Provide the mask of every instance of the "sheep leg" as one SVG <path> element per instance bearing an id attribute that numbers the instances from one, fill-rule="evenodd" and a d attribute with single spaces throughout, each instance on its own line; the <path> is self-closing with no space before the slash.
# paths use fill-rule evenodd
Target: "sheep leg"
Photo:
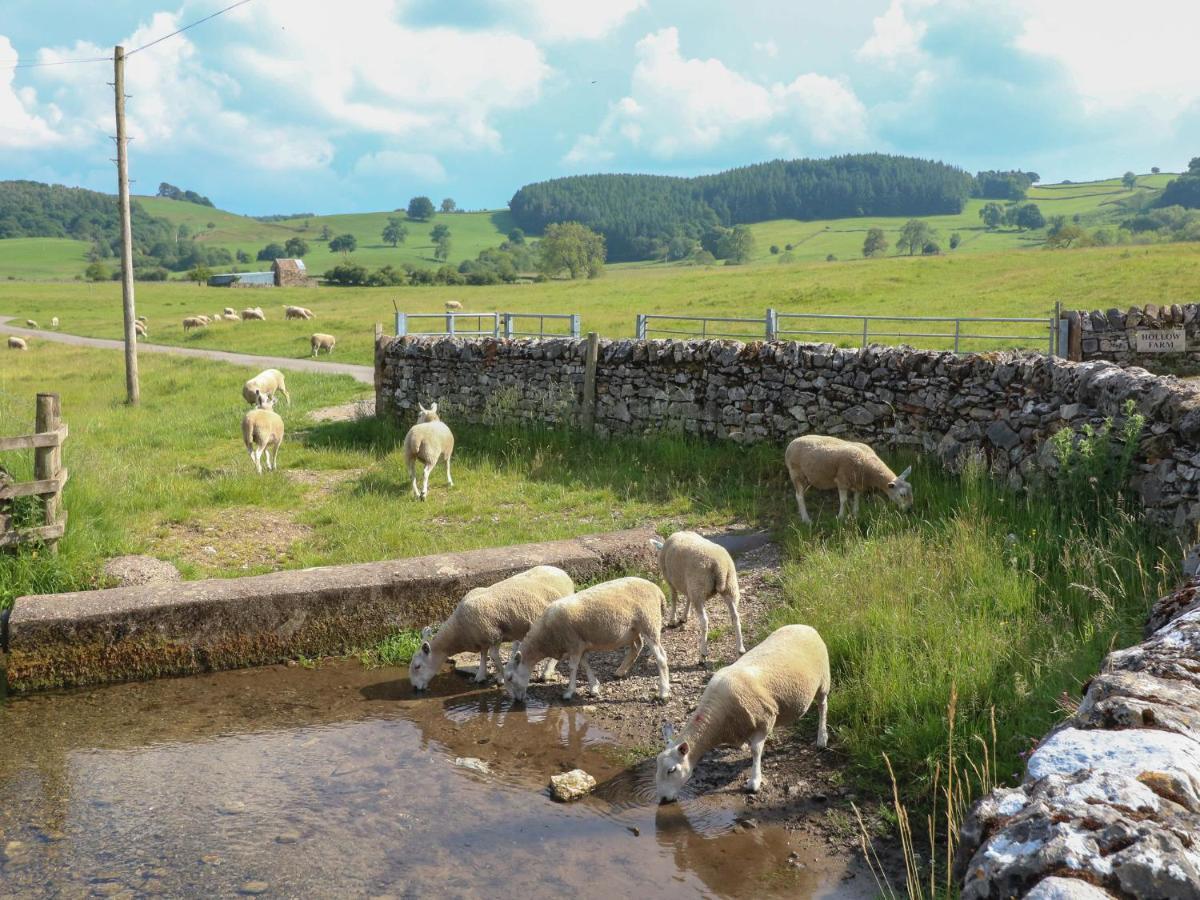
<path id="1" fill-rule="evenodd" d="M 502 681 L 504 668 L 500 650 L 500 645 L 497 643 L 491 645 L 489 649 L 489 655 L 496 670 L 496 676 L 498 681 Z"/>
<path id="2" fill-rule="evenodd" d="M 818 725 L 816 741 L 816 746 L 823 748 L 827 746 L 827 722 L 828 690 L 820 693 L 817 699 L 818 707 Z"/>
<path id="3" fill-rule="evenodd" d="M 281 383 L 278 388 L 279 392 L 283 394 L 287 402 L 287 405 L 290 406 L 290 396 L 287 391 L 285 386 Z"/>
<path id="4" fill-rule="evenodd" d="M 407 462 L 408 473 L 411 481 L 413 495 L 417 498 L 421 500 L 421 495 L 418 488 L 415 470 L 415 460 L 410 458 Z"/>
<path id="5" fill-rule="evenodd" d="M 688 618 L 692 604 L 690 595 L 685 594 L 682 599 L 683 599 L 681 612 L 677 625 L 681 626 L 685 624 Z"/>
<path id="6" fill-rule="evenodd" d="M 583 650 L 571 655 L 569 659 L 569 670 L 568 685 L 566 690 L 563 695 L 563 700 L 570 700 L 574 698 L 577 675 L 581 659 L 583 655 Z"/>
<path id="7" fill-rule="evenodd" d="M 423 500 L 427 499 L 429 481 L 429 477 L 433 466 L 432 464 L 425 464 L 424 469 L 423 486 L 420 495 L 420 499 Z"/>
<path id="8" fill-rule="evenodd" d="M 480 658 L 476 676 L 474 680 L 477 683 L 485 683 L 488 679 L 488 674 L 487 664 L 489 648 L 488 646 L 479 647 L 479 654 Z"/>
<path id="9" fill-rule="evenodd" d="M 534 679 L 539 682 L 546 682 L 557 664 L 557 660 L 552 657 L 548 657 L 544 661 Z"/>
<path id="10" fill-rule="evenodd" d="M 675 627 L 678 623 L 677 614 L 678 596 L 677 592 L 673 585 L 668 585 L 670 593 L 670 613 L 668 621 L 668 627 Z"/>
<path id="11" fill-rule="evenodd" d="M 630 645 L 622 662 L 614 674 L 619 678 L 623 678 L 627 676 L 635 664 L 640 654 L 644 644 L 641 635 L 635 635 L 633 641 Z"/>
<path id="12" fill-rule="evenodd" d="M 593 697 L 597 697 L 601 696 L 601 686 L 599 681 L 592 669 L 585 653 L 582 658 L 582 665 L 587 678 L 590 692 Z"/>
<path id="13" fill-rule="evenodd" d="M 853 493 L 852 514 L 856 519 L 859 512 L 859 503 L 861 492 L 856 491 Z"/>
<path id="14" fill-rule="evenodd" d="M 699 640 L 700 648 L 700 664 L 703 665 L 707 662 L 708 650 L 708 631 L 709 621 L 704 601 L 697 603 L 697 610 L 700 629 L 700 636 Z"/>
<path id="15" fill-rule="evenodd" d="M 655 639 L 651 639 L 650 644 L 651 650 L 655 657 L 659 673 L 659 687 L 658 696 L 660 700 L 666 700 L 670 694 L 669 668 L 666 654 L 659 642 Z"/>
<path id="16" fill-rule="evenodd" d="M 839 510 L 837 516 L 839 520 L 843 519 L 845 513 L 849 491 L 848 489 L 838 485 L 839 499 Z"/>
<path id="17" fill-rule="evenodd" d="M 258 474 L 262 473 L 261 465 L 258 457 L 256 448 L 252 447 L 248 449 L 249 457 L 257 470 Z"/>
<path id="18" fill-rule="evenodd" d="M 445 458 L 446 473 L 448 486 L 452 487 L 454 483 L 451 474 L 451 459 L 448 454 Z"/>
<path id="19" fill-rule="evenodd" d="M 797 501 L 799 513 L 802 521 L 807 524 L 811 524 L 812 521 L 806 508 L 805 497 L 806 487 L 796 486 L 795 495 Z"/>
<path id="20" fill-rule="evenodd" d="M 744 654 L 746 651 L 743 638 L 742 626 L 740 618 L 738 599 L 736 595 L 732 593 L 725 598 L 729 613 L 735 630 L 737 642 L 737 650 L 738 654 Z"/>
<path id="21" fill-rule="evenodd" d="M 761 789 L 763 781 L 762 770 L 762 756 L 768 733 L 766 730 L 757 732 L 749 740 L 752 756 L 752 773 L 747 785 L 747 790 L 751 793 L 756 793 Z"/>

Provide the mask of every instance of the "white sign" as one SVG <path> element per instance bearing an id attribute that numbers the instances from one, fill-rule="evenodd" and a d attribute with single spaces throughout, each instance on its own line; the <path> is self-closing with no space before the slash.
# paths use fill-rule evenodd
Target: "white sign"
<path id="1" fill-rule="evenodd" d="M 1182 352 L 1186 351 L 1186 334 L 1183 328 L 1159 330 L 1139 330 L 1134 333 L 1134 348 L 1137 352 L 1146 353 L 1161 353 Z"/>

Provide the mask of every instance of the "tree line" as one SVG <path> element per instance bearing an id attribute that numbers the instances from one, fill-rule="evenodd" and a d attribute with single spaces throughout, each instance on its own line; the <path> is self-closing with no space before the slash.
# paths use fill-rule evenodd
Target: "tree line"
<path id="1" fill-rule="evenodd" d="M 185 190 L 166 182 L 161 182 L 156 196 L 169 199 L 189 202 L 209 207 L 214 207 L 213 202 L 207 197 L 190 190 Z"/>

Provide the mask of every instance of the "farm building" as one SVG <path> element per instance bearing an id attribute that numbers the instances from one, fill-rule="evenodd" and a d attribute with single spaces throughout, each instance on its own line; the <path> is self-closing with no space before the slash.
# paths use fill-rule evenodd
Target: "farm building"
<path id="1" fill-rule="evenodd" d="M 294 258 L 290 259 L 275 259 L 272 265 L 275 286 L 307 286 L 308 282 L 305 264 L 302 259 Z"/>
<path id="2" fill-rule="evenodd" d="M 215 274 L 208 279 L 207 285 L 213 287 L 258 287 L 281 286 L 306 286 L 310 283 L 308 279 L 304 262 L 300 259 L 275 259 L 270 271 Z"/>

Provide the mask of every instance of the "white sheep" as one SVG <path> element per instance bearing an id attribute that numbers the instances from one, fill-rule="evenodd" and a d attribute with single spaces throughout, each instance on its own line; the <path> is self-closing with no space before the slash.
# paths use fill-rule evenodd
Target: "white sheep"
<path id="1" fill-rule="evenodd" d="M 311 319 L 315 316 L 310 309 L 302 307 L 290 305 L 285 305 L 285 318 L 289 320 L 296 319 Z"/>
<path id="2" fill-rule="evenodd" d="M 237 315 L 234 309 L 230 307 L 224 307 L 223 310 L 223 316 Z"/>
<path id="3" fill-rule="evenodd" d="M 200 314 L 194 317 L 202 320 L 203 324 L 207 325 L 211 323 L 210 317 L 204 314 Z"/>
<path id="4" fill-rule="evenodd" d="M 445 309 L 448 311 L 461 311 L 463 308 L 463 304 L 459 301 L 455 300 L 445 301 Z"/>
<path id="5" fill-rule="evenodd" d="M 708 683 L 696 709 L 678 736 L 668 722 L 662 731 L 667 747 L 658 755 L 655 782 L 659 803 L 675 801 L 704 754 L 712 748 L 729 745 L 739 747 L 749 742 L 752 755 L 752 772 L 746 788 L 753 793 L 761 788 L 763 781 L 761 761 L 765 742 L 776 726 L 788 725 L 798 719 L 816 702 L 818 713 L 816 746 L 825 748 L 827 741 L 826 723 L 830 676 L 827 648 L 816 630 L 806 625 L 783 626 L 735 662 L 719 670 Z"/>
<path id="6" fill-rule="evenodd" d="M 240 316 L 236 313 L 226 313 L 221 316 L 223 320 L 231 322 L 237 322 L 241 321 Z"/>
<path id="7" fill-rule="evenodd" d="M 597 585 L 551 603 L 530 629 L 526 639 L 514 649 L 504 671 L 505 687 L 515 700 L 525 700 L 532 670 L 544 659 L 568 658 L 569 664 L 569 682 L 563 698 L 570 701 L 574 695 L 578 668 L 582 664 L 592 696 L 600 696 L 600 684 L 588 662 L 587 655 L 592 650 L 628 649 L 615 675 L 622 678 L 631 671 L 643 647 L 648 644 L 655 658 L 659 674 L 658 698 L 666 700 L 670 692 L 668 659 L 661 645 L 662 606 L 666 598 L 656 584 L 638 577 L 626 577 Z"/>
<path id="8" fill-rule="evenodd" d="M 909 509 L 913 502 L 913 490 L 907 479 L 911 472 L 911 466 L 898 476 L 881 460 L 872 448 L 863 443 L 846 441 L 835 437 L 810 435 L 797 438 L 790 443 L 785 452 L 785 462 L 793 485 L 801 519 L 806 523 L 811 523 L 805 502 L 805 493 L 810 486 L 823 490 L 837 488 L 839 495 L 839 520 L 845 515 L 848 496 L 853 493 L 853 514 L 857 516 L 860 494 L 866 491 L 882 491 L 901 510 Z"/>
<path id="9" fill-rule="evenodd" d="M 16 336 L 9 336 L 7 340 L 7 345 L 10 350 L 28 350 L 28 345 L 26 340 Z"/>
<path id="10" fill-rule="evenodd" d="M 708 655 L 708 631 L 709 621 L 705 607 L 706 602 L 714 596 L 721 596 L 727 607 L 736 633 L 737 653 L 744 653 L 745 649 L 738 606 L 740 595 L 737 572 L 731 555 L 725 548 L 691 531 L 679 531 L 671 535 L 665 542 L 655 539 L 650 540 L 658 551 L 659 568 L 670 589 L 671 608 L 668 626 L 681 625 L 687 620 L 689 607 L 695 607 L 699 620 L 699 648 L 700 662 L 705 663 Z M 677 600 L 681 594 L 684 599 L 682 614 L 676 619 Z"/>
<path id="11" fill-rule="evenodd" d="M 134 326 L 135 336 L 140 337 L 148 337 L 148 333 L 147 326 L 141 321 L 135 321 Z"/>
<path id="12" fill-rule="evenodd" d="M 451 463 L 454 447 L 454 436 L 450 429 L 440 419 L 437 413 L 437 403 L 433 402 L 428 409 L 420 404 L 417 423 L 412 426 L 406 435 L 404 443 L 404 457 L 414 496 L 423 501 L 427 498 L 430 473 L 440 459 L 445 460 L 448 487 L 452 487 Z M 418 490 L 414 464 L 419 459 L 424 467 L 423 487 Z"/>
<path id="13" fill-rule="evenodd" d="M 310 338 L 311 349 L 313 358 L 317 356 L 321 350 L 325 350 L 327 355 L 331 355 L 334 349 L 336 342 L 336 338 L 332 335 L 321 333 L 313 333 Z"/>
<path id="14" fill-rule="evenodd" d="M 245 401 L 253 406 L 256 402 L 256 392 L 272 395 L 282 394 L 290 407 L 290 396 L 287 390 L 283 373 L 277 369 L 266 369 L 244 383 L 242 394 Z"/>
<path id="15" fill-rule="evenodd" d="M 282 418 L 273 411 L 274 399 L 272 395 L 256 391 L 255 400 L 255 408 L 245 414 L 242 424 L 242 431 L 244 443 L 258 474 L 262 474 L 262 456 L 266 456 L 267 468 L 272 471 L 276 468 L 278 452 L 284 436 L 284 424 Z"/>
<path id="16" fill-rule="evenodd" d="M 51 328 L 56 330 L 59 328 L 60 322 L 59 317 L 55 316 L 51 318 Z"/>
<path id="17" fill-rule="evenodd" d="M 253 308 L 247 308 L 242 310 L 241 317 L 244 320 L 265 320 L 265 315 L 261 307 L 257 307 Z"/>
<path id="18" fill-rule="evenodd" d="M 137 321 L 147 325 L 148 322 L 147 316 L 141 315 L 136 318 L 136 322 Z"/>
<path id="19" fill-rule="evenodd" d="M 191 316 L 183 319 L 183 330 L 186 332 L 194 328 L 201 328 L 206 326 L 207 324 L 203 317 L 197 316 Z"/>
<path id="20" fill-rule="evenodd" d="M 38 322 L 32 319 L 26 319 L 26 326 L 30 328 L 36 329 L 40 328 Z"/>
<path id="21" fill-rule="evenodd" d="M 540 617 L 551 602 L 574 593 L 574 583 L 567 573 L 553 566 L 538 566 L 501 581 L 489 587 L 477 588 L 467 593 L 436 633 L 428 627 L 422 631 L 422 645 L 410 662 L 409 677 L 414 690 L 424 690 L 440 670 L 447 657 L 455 653 L 477 650 L 481 656 L 475 683 L 487 682 L 489 655 L 500 679 L 504 673 L 499 649 L 501 642 L 524 639 L 533 622 Z M 556 661 L 548 658 L 546 669 Z"/>

